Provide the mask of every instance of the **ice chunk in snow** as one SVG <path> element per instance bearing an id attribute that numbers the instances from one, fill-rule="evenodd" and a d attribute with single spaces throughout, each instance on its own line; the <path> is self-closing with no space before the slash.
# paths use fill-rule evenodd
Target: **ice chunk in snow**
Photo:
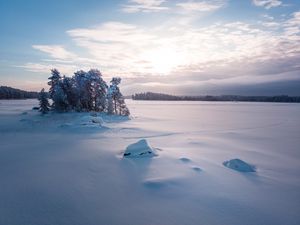
<path id="1" fill-rule="evenodd" d="M 93 117 L 91 121 L 94 123 L 96 123 L 102 125 L 103 124 L 103 120 L 99 117 L 95 117 L 94 119 Z"/>
<path id="2" fill-rule="evenodd" d="M 154 149 L 148 144 L 147 140 L 143 139 L 142 139 L 137 142 L 129 145 L 126 149 L 123 156 L 125 157 L 136 158 L 147 157 L 151 157 L 156 156 L 156 153 Z"/>
<path id="3" fill-rule="evenodd" d="M 239 159 L 231 159 L 231 160 L 223 162 L 223 165 L 231 169 L 238 170 L 236 171 L 243 172 L 254 172 L 256 171 L 254 166 L 247 163 Z"/>

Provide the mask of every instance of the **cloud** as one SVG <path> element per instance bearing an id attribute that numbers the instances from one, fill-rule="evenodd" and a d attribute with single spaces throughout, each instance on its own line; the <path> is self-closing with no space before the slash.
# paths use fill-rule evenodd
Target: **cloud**
<path id="1" fill-rule="evenodd" d="M 128 73 L 141 72 L 141 71 L 145 72 L 145 68 L 147 67 L 149 62 L 141 56 L 144 51 L 152 47 L 154 47 L 157 42 L 157 36 L 153 34 L 145 29 L 138 27 L 134 25 L 110 21 L 112 22 L 107 22 L 95 27 L 89 28 L 80 28 L 66 31 L 77 45 L 85 49 L 94 61 L 98 62 L 98 66 L 112 73 L 119 73 L 129 75 Z"/>
<path id="2" fill-rule="evenodd" d="M 167 80 L 162 77 L 156 77 L 155 82 L 145 79 L 136 79 L 138 78 L 124 80 L 122 88 L 126 93 L 132 93 L 149 91 L 158 92 L 162 92 L 173 94 L 175 93 L 179 95 L 216 95 L 229 94 L 252 95 L 276 95 L 280 94 L 299 95 L 300 93 L 299 87 L 300 81 L 299 74 L 296 72 L 289 72 L 275 75 L 261 76 L 245 75 L 229 78 L 210 78 L 201 80 L 195 78 L 201 78 L 201 76 L 195 76 L 195 74 L 191 80 L 186 76 L 180 77 L 172 76 L 167 78 Z"/>
<path id="3" fill-rule="evenodd" d="M 282 1 L 276 0 L 253 0 L 254 5 L 266 8 L 267 9 L 269 9 L 273 7 L 277 7 L 282 5 Z"/>
<path id="4" fill-rule="evenodd" d="M 16 66 L 18 67 L 26 69 L 27 71 L 39 73 L 49 73 L 51 69 L 55 68 L 59 68 L 60 72 L 61 72 L 64 74 L 72 74 L 73 72 L 83 68 L 79 68 L 74 65 L 63 64 L 59 63 L 27 63 L 25 64 L 20 66 Z"/>
<path id="5" fill-rule="evenodd" d="M 268 28 L 272 28 L 276 29 L 280 27 L 280 23 L 276 22 L 262 22 L 261 24 L 266 27 Z"/>
<path id="6" fill-rule="evenodd" d="M 277 82 L 289 79 L 300 79 L 300 35 L 299 31 L 300 17 L 300 12 L 295 12 L 284 20 L 278 21 L 274 18 L 252 23 L 248 23 L 240 21 L 232 22 L 220 22 L 201 26 L 190 23 L 180 23 L 176 20 L 166 22 L 150 27 L 113 21 L 102 23 L 96 26 L 79 28 L 68 30 L 67 33 L 72 41 L 80 51 L 80 54 L 70 53 L 61 46 L 53 49 L 54 45 L 33 47 L 48 54 L 50 58 L 38 63 L 33 61 L 22 66 L 27 70 L 38 72 L 47 71 L 51 68 L 56 67 L 66 73 L 70 74 L 76 69 L 100 68 L 105 77 L 116 75 L 124 77 L 124 85 L 128 91 L 133 90 L 139 84 L 144 84 L 148 87 L 155 83 L 158 87 L 169 87 L 161 90 L 176 90 L 182 85 L 188 89 L 191 85 L 204 87 L 204 85 L 222 85 L 233 84 L 240 85 L 244 82 L 248 84 Z"/>
<path id="7" fill-rule="evenodd" d="M 296 12 L 293 13 L 291 18 L 287 20 L 284 24 L 286 27 L 290 27 L 294 26 L 292 27 L 300 26 L 300 11 Z"/>
<path id="8" fill-rule="evenodd" d="M 146 12 L 157 12 L 161 11 L 166 10 L 169 8 L 161 5 L 167 1 L 165 0 L 130 0 L 127 5 L 123 5 L 122 10 L 122 11 L 127 13 Z"/>
<path id="9" fill-rule="evenodd" d="M 77 56 L 75 54 L 68 51 L 62 46 L 58 45 L 34 45 L 32 46 L 35 50 L 36 49 L 49 54 L 52 58 L 61 59 L 63 60 L 73 58 Z"/>
<path id="10" fill-rule="evenodd" d="M 221 0 L 214 0 L 210 1 L 189 1 L 175 4 L 179 7 L 187 11 L 191 11 L 206 12 L 214 11 L 224 6 L 226 2 L 227 1 Z"/>
<path id="11" fill-rule="evenodd" d="M 226 23 L 219 23 L 203 27 L 193 27 L 184 25 L 168 26 L 162 25 L 158 27 L 150 28 L 140 27 L 135 25 L 116 22 L 108 22 L 92 28 L 74 29 L 67 32 L 75 42 L 79 46 L 87 50 L 93 59 L 99 62 L 106 71 L 121 73 L 127 75 L 147 74 L 152 75 L 159 73 L 159 70 L 170 69 L 168 73 L 180 72 L 184 73 L 189 72 L 200 72 L 205 71 L 222 66 L 222 70 L 236 62 L 246 69 L 246 65 L 254 65 L 251 69 L 256 68 L 255 63 L 263 67 L 260 63 L 270 61 L 288 61 L 297 56 L 300 49 L 299 42 L 294 40 L 299 37 L 294 29 L 290 24 L 295 24 L 297 13 L 293 17 L 286 21 L 285 33 L 276 34 L 264 29 L 260 29 L 257 25 L 240 22 Z"/>

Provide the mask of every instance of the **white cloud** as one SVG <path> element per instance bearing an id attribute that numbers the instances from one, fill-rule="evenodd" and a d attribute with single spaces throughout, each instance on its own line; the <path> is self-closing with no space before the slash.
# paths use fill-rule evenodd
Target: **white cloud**
<path id="1" fill-rule="evenodd" d="M 284 25 L 290 27 L 293 26 L 298 26 L 299 28 L 300 24 L 300 11 L 296 12 L 293 13 L 291 18 L 287 20 L 284 24 L 286 24 Z"/>
<path id="2" fill-rule="evenodd" d="M 280 27 L 280 23 L 276 22 L 262 22 L 261 24 L 266 27 L 269 28 L 271 28 L 276 29 Z"/>
<path id="3" fill-rule="evenodd" d="M 80 69 L 75 66 L 75 65 L 62 64 L 58 63 L 27 63 L 25 64 L 20 66 L 16 66 L 18 67 L 26 69 L 27 71 L 39 73 L 49 73 L 51 69 L 55 68 L 59 68 L 60 72 L 61 72 L 64 74 L 71 74 L 75 71 Z"/>
<path id="4" fill-rule="evenodd" d="M 300 63 L 300 35 L 299 31 L 300 19 L 300 12 L 295 12 L 283 21 L 279 22 L 275 19 L 254 23 L 247 23 L 239 21 L 228 23 L 215 23 L 208 26 L 198 26 L 191 23 L 179 23 L 175 20 L 173 24 L 168 21 L 155 27 L 148 27 L 112 21 L 103 23 L 93 27 L 72 29 L 67 32 L 75 45 L 80 48 L 81 55 L 86 57 L 79 57 L 72 53 L 63 54 L 55 48 L 34 47 L 39 50 L 43 49 L 51 58 L 38 63 L 28 63 L 22 66 L 30 71 L 41 72 L 47 71 L 51 68 L 56 67 L 66 73 L 70 74 L 78 69 L 100 68 L 105 76 L 119 75 L 132 83 L 150 83 L 157 82 L 177 86 L 187 81 L 192 83 L 221 80 L 233 82 L 246 78 L 248 83 L 266 80 L 266 82 L 284 80 L 284 76 L 274 76 L 280 74 L 296 71 L 293 76 L 299 77 Z M 279 27 L 276 31 L 272 27 Z M 61 45 L 59 49 L 65 49 Z M 167 76 L 157 76 L 162 74 Z M 261 78 L 266 76 L 269 78 Z"/>
<path id="5" fill-rule="evenodd" d="M 34 45 L 32 46 L 35 50 L 36 49 L 49 54 L 52 57 L 57 59 L 61 59 L 63 60 L 73 58 L 77 56 L 75 54 L 68 51 L 62 46 L 58 45 Z"/>
<path id="6" fill-rule="evenodd" d="M 189 1 L 175 4 L 179 7 L 187 11 L 191 11 L 206 12 L 214 11 L 224 6 L 226 2 L 227 1 L 221 0 L 212 0 L 208 1 Z"/>
<path id="7" fill-rule="evenodd" d="M 146 12 L 156 12 L 169 9 L 166 7 L 161 5 L 167 1 L 165 0 L 130 0 L 127 5 L 123 5 L 122 10 L 122 11 L 127 13 Z"/>
<path id="8" fill-rule="evenodd" d="M 283 23 L 283 28 L 287 37 L 291 38 L 296 41 L 296 40 L 300 41 L 299 34 L 300 36 L 300 11 L 293 13 L 291 18 L 290 18 Z"/>
<path id="9" fill-rule="evenodd" d="M 266 8 L 267 9 L 269 9 L 273 7 L 277 7 L 281 5 L 282 5 L 282 1 L 276 0 L 253 0 L 254 5 Z"/>
<path id="10" fill-rule="evenodd" d="M 267 14 L 263 14 L 262 17 L 270 21 L 274 20 L 274 17 Z"/>
<path id="11" fill-rule="evenodd" d="M 220 23 L 204 27 L 196 27 L 183 25 L 171 26 L 166 26 L 162 25 L 157 27 L 151 28 L 140 27 L 135 25 L 116 22 L 107 22 L 96 27 L 88 28 L 80 28 L 66 31 L 77 45 L 86 51 L 90 58 L 80 59 L 76 59 L 76 63 L 85 66 L 97 66 L 109 73 L 117 73 L 125 75 L 171 73 L 175 71 L 196 72 L 208 70 L 208 68 L 213 67 L 217 64 L 225 66 L 236 62 L 251 63 L 292 56 L 296 54 L 300 49 L 299 45 L 295 40 L 297 37 L 295 30 L 291 31 L 292 28 L 286 28 L 286 32 L 290 29 L 288 34 L 277 34 L 259 29 L 256 25 L 241 22 L 227 23 Z M 286 22 L 288 24 L 295 24 L 295 16 Z"/>

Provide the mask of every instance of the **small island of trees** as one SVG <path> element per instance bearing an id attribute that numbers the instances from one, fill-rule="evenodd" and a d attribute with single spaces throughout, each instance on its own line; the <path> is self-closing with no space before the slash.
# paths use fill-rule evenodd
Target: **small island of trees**
<path id="1" fill-rule="evenodd" d="M 58 112 L 66 112 L 70 111 L 87 112 L 91 111 L 102 112 L 124 116 L 128 116 L 130 113 L 127 107 L 123 96 L 118 85 L 120 84 L 121 78 L 117 77 L 113 77 L 109 85 L 102 79 L 102 75 L 100 71 L 96 69 L 92 69 L 87 72 L 82 70 L 75 72 L 72 77 L 62 76 L 57 69 L 52 69 L 48 84 L 50 87 L 48 94 L 42 89 L 39 95 L 40 109 L 41 113 L 46 113 L 50 110 Z M 48 101 L 48 96 L 52 101 L 51 106 Z"/>

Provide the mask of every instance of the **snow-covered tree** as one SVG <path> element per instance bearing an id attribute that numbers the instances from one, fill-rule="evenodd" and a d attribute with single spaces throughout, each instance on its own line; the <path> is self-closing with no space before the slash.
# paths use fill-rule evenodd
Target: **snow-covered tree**
<path id="1" fill-rule="evenodd" d="M 84 111 L 105 111 L 110 114 L 129 115 L 129 111 L 126 106 L 124 98 L 118 86 L 121 82 L 121 78 L 115 77 L 111 80 L 109 88 L 106 83 L 102 78 L 102 75 L 100 71 L 96 69 L 92 69 L 87 72 L 82 70 L 75 72 L 73 77 L 60 76 L 59 70 L 53 69 L 49 78 L 50 91 L 49 89 L 50 98 L 53 100 L 52 108 L 56 111 L 67 111 L 71 110 Z"/>
<path id="2" fill-rule="evenodd" d="M 50 105 L 48 99 L 47 94 L 44 89 L 44 87 L 39 94 L 38 101 L 39 99 L 39 111 L 43 113 L 44 114 L 48 112 L 49 112 L 50 108 Z"/>
<path id="3" fill-rule="evenodd" d="M 78 103 L 80 110 L 87 111 L 95 110 L 96 111 L 104 111 L 106 108 L 106 97 L 107 87 L 106 82 L 102 79 L 102 75 L 100 71 L 95 69 L 91 69 L 90 71 L 86 72 L 81 70 L 74 73 L 74 79 L 76 83 L 77 92 L 79 97 L 78 98 Z"/>
<path id="4" fill-rule="evenodd" d="M 49 94 L 50 98 L 52 99 L 53 96 L 55 91 L 56 86 L 59 85 L 61 78 L 60 72 L 56 69 L 52 69 L 51 72 L 51 76 L 47 79 L 49 79 L 48 85 L 50 85 Z"/>
<path id="5" fill-rule="evenodd" d="M 111 83 L 110 87 L 109 88 L 107 97 L 108 101 L 108 113 L 111 114 L 115 114 L 124 115 L 128 116 L 130 114 L 129 110 L 126 105 L 125 102 L 124 98 L 121 92 L 120 93 L 120 88 L 118 87 L 119 83 L 120 85 L 121 79 L 120 77 L 113 77 L 110 83 Z"/>
<path id="6" fill-rule="evenodd" d="M 111 92 L 111 89 L 109 88 L 107 96 L 107 113 L 109 114 L 113 114 L 114 112 L 114 107 L 113 100 Z"/>
<path id="7" fill-rule="evenodd" d="M 92 109 L 92 100 L 91 87 L 87 72 L 81 70 L 74 73 L 74 78 L 76 82 L 77 91 L 78 97 L 79 95 L 78 101 L 78 105 L 77 103 L 78 110 L 83 111 L 88 111 Z"/>
<path id="8" fill-rule="evenodd" d="M 130 112 L 125 102 L 125 100 L 123 96 L 121 95 L 122 96 L 118 98 L 118 105 L 119 111 L 119 115 L 125 116 L 129 116 L 130 114 Z"/>
<path id="9" fill-rule="evenodd" d="M 59 71 L 56 69 L 52 69 L 51 72 L 51 77 L 47 78 L 51 81 L 48 82 L 48 85 L 50 85 L 49 93 L 50 97 L 53 101 L 52 107 L 57 111 L 66 111 L 69 109 L 69 105 L 67 97 L 65 91 L 63 87 L 63 81 Z"/>
<path id="10" fill-rule="evenodd" d="M 55 86 L 54 93 L 52 97 L 53 103 L 52 105 L 53 109 L 59 112 L 64 112 L 69 110 L 70 108 L 70 106 L 68 102 L 67 96 L 62 87 L 61 82 L 59 85 Z"/>
<path id="11" fill-rule="evenodd" d="M 78 95 L 77 91 L 76 84 L 73 78 L 68 77 L 64 76 L 62 79 L 61 85 L 63 90 L 66 95 L 68 104 L 69 104 L 70 109 L 74 110 L 75 109 L 76 109 L 78 101 Z"/>
<path id="12" fill-rule="evenodd" d="M 88 79 L 90 83 L 90 93 L 93 103 L 92 101 L 93 110 L 98 111 L 104 111 L 106 107 L 106 98 L 107 86 L 106 82 L 102 79 L 102 75 L 100 71 L 96 69 L 92 69 L 86 74 L 88 75 Z"/>
<path id="13" fill-rule="evenodd" d="M 121 81 L 122 80 L 118 77 L 113 77 L 111 81 L 109 82 L 111 83 L 108 90 L 108 96 L 107 94 L 108 104 L 108 113 L 111 114 L 117 114 L 117 99 L 120 93 L 118 85 Z"/>

